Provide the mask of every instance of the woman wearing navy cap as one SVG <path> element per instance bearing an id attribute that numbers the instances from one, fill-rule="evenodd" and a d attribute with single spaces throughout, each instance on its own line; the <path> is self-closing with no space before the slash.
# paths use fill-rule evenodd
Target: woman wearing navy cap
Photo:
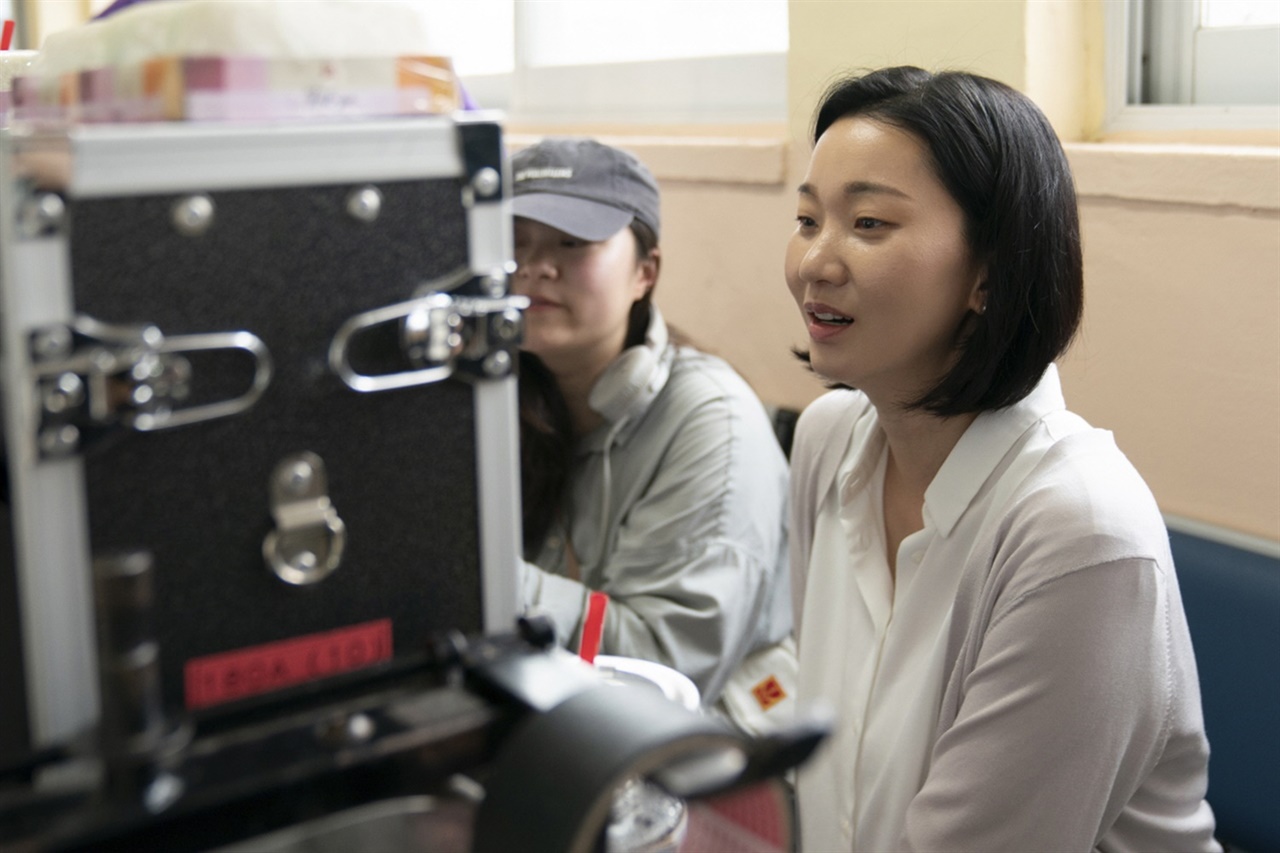
<path id="1" fill-rule="evenodd" d="M 795 670 L 786 561 L 786 462 L 763 407 L 745 382 L 723 361 L 674 342 L 651 296 L 660 270 L 658 184 L 633 155 L 588 139 L 548 139 L 513 158 L 516 274 L 514 290 L 532 301 L 525 318 L 522 406 L 529 410 L 537 375 L 546 376 L 556 394 L 540 408 L 547 443 L 568 433 L 567 483 L 540 496 L 526 488 L 526 603 L 549 614 L 569 647 L 653 660 L 685 673 L 698 685 L 705 706 L 716 704 L 744 729 L 761 731 L 791 712 Z M 542 458 L 543 472 L 554 476 L 541 453 L 530 451 L 526 429 L 525 473 Z"/>

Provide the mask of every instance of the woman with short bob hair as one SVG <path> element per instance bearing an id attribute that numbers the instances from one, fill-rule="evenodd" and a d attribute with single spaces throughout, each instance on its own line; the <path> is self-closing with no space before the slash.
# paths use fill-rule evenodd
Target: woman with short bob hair
<path id="1" fill-rule="evenodd" d="M 1076 197 L 1065 155 L 1038 109 L 1026 98 L 990 96 L 1004 89 L 1003 84 L 965 74 L 932 74 L 917 68 L 893 68 L 832 89 L 816 114 L 814 142 L 838 119 L 858 113 L 911 132 L 926 144 L 939 178 L 965 215 L 965 235 L 974 254 L 988 261 L 984 318 L 959 345 L 959 357 L 949 373 L 916 404 L 942 416 L 1000 408 L 1025 397 L 1037 384 L 1046 366 L 1066 350 L 1081 319 L 1083 304 L 1082 263 Z M 1026 282 L 1041 282 L 1041 287 L 1025 287 Z"/>
<path id="2" fill-rule="evenodd" d="M 800 654 L 799 707 L 835 708 L 837 721 L 830 743 L 799 775 L 797 789 L 802 846 L 807 850 L 1215 850 L 1213 814 L 1204 800 L 1208 757 L 1195 664 L 1162 518 L 1148 488 L 1107 434 L 1066 410 L 1055 364 L 1079 326 L 1083 295 L 1078 214 L 1070 169 L 1051 126 L 1030 100 L 1000 82 L 970 74 L 899 67 L 843 79 L 827 90 L 816 115 L 813 155 L 798 194 L 797 223 L 786 252 L 785 277 L 807 327 L 811 368 L 836 388 L 807 408 L 798 423 L 792 457 L 791 568 Z"/>

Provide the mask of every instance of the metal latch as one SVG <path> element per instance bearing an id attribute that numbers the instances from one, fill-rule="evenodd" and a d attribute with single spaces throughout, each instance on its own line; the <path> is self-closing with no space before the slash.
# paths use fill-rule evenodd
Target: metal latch
<path id="1" fill-rule="evenodd" d="M 281 459 L 271 474 L 269 490 L 271 511 L 276 528 L 268 532 L 263 544 L 263 555 L 268 568 L 282 580 L 293 585 L 305 585 L 321 581 L 340 565 L 345 546 L 346 528 L 328 496 L 327 474 L 323 460 L 313 452 L 304 451 Z"/>
<path id="2" fill-rule="evenodd" d="M 115 326 L 81 314 L 69 324 L 56 324 L 35 330 L 30 337 L 30 349 L 40 417 L 36 442 L 42 457 L 68 456 L 81 447 L 87 433 L 117 427 L 145 432 L 176 427 L 238 414 L 253 406 L 269 385 L 273 370 L 270 355 L 261 339 L 246 331 L 175 336 L 166 336 L 155 325 Z M 254 374 L 249 388 L 237 397 L 186 407 L 181 405 L 190 395 L 192 365 L 186 356 L 197 351 L 242 350 L 254 359 Z"/>
<path id="3" fill-rule="evenodd" d="M 437 382 L 462 373 L 494 378 L 509 375 L 514 365 L 514 354 L 523 337 L 523 310 L 530 303 L 526 296 L 466 296 L 440 292 L 442 286 L 452 290 L 459 283 L 442 281 L 426 283 L 415 298 L 357 314 L 343 324 L 333 338 L 329 353 L 329 365 L 348 387 L 363 393 L 386 391 Z M 352 343 L 363 336 L 373 334 L 389 324 L 396 324 L 400 350 L 400 369 L 376 374 L 362 373 L 353 366 L 351 357 Z"/>

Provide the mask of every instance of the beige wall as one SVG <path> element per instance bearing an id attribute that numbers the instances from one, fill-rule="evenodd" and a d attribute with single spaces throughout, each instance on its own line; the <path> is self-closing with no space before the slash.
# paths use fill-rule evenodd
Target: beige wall
<path id="1" fill-rule="evenodd" d="M 1086 314 L 1081 336 L 1063 363 L 1064 382 L 1072 407 L 1094 423 L 1114 430 L 1119 444 L 1146 477 L 1166 513 L 1280 541 L 1280 162 L 1275 149 L 1174 150 L 1112 145 L 1073 145 L 1068 148 L 1080 190 L 1086 277 Z"/>
<path id="2" fill-rule="evenodd" d="M 1269 147 L 1093 143 L 1103 130 L 1103 0 L 790 0 L 789 121 L 780 127 L 647 129 L 644 137 L 617 136 L 617 128 L 580 128 L 632 148 L 656 170 L 664 190 L 664 270 L 657 299 L 667 315 L 701 344 L 734 362 L 768 403 L 800 408 L 823 390 L 787 353 L 804 332 L 783 284 L 780 259 L 794 217 L 794 191 L 807 161 L 809 116 L 826 84 L 843 71 L 906 63 L 933 68 L 963 68 L 1000 79 L 1029 94 L 1043 108 L 1067 145 L 1080 190 L 1086 266 L 1086 316 L 1079 340 L 1062 365 L 1069 404 L 1096 424 L 1110 429 L 1149 481 L 1165 512 L 1259 537 L 1280 547 L 1280 146 L 1275 133 L 1240 135 L 1233 141 L 1264 141 Z M 84 14 L 99 0 L 42 0 L 34 29 L 42 34 Z M 1176 142 L 1232 142 L 1231 134 L 1184 132 Z"/>
<path id="3" fill-rule="evenodd" d="M 652 144 L 643 157 L 662 149 L 666 265 L 657 300 L 669 316 L 709 348 L 729 357 L 768 402 L 801 408 L 822 390 L 786 353 L 804 334 L 781 279 L 781 252 L 794 215 L 793 198 L 807 155 L 806 127 L 817 97 L 831 78 L 846 69 L 906 62 L 931 68 L 960 67 L 999 78 L 1029 93 L 1045 110 L 1068 146 L 1080 189 L 1086 268 L 1086 314 L 1080 337 L 1062 367 L 1069 404 L 1092 422 L 1115 432 L 1119 444 L 1144 474 L 1166 513 L 1280 543 L 1280 148 L 1075 143 L 1096 136 L 1102 116 L 1102 14 L 1099 0 L 889 0 L 791 0 L 790 122 L 783 135 L 782 168 L 690 168 L 678 139 Z"/>

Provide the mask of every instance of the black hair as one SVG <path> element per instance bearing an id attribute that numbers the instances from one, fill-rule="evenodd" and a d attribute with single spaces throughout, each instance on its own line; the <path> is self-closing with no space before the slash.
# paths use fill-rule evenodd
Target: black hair
<path id="1" fill-rule="evenodd" d="M 526 559 L 535 560 L 564 503 L 574 456 L 574 434 L 570 413 L 554 377 L 542 361 L 534 354 L 520 350 L 518 367 L 519 428 L 522 502 L 523 548 Z"/>
<path id="2" fill-rule="evenodd" d="M 944 416 L 998 409 L 1020 401 L 1035 387 L 1047 366 L 1067 349 L 1078 327 L 1083 309 L 1083 274 L 1077 204 L 1072 175 L 1059 140 L 1045 117 L 1030 99 L 1001 82 L 960 71 L 934 73 L 904 65 L 839 80 L 826 91 L 816 114 L 813 130 L 814 144 L 835 121 L 856 115 L 910 132 L 924 144 L 940 181 L 964 213 L 966 240 L 975 260 L 985 265 L 986 312 L 968 316 L 956 344 L 958 357 L 948 374 L 910 406 Z"/>

